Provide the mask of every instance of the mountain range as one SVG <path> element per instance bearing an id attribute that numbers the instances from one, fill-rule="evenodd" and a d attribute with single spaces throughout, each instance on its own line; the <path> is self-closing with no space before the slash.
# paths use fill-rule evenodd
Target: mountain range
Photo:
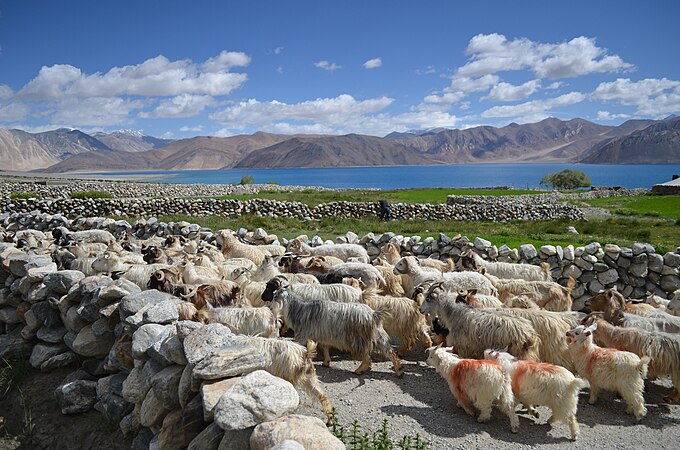
<path id="1" fill-rule="evenodd" d="M 413 165 L 471 163 L 539 163 L 551 162 L 576 163 L 680 163 L 680 117 L 672 116 L 662 120 L 630 120 L 618 126 L 605 126 L 577 118 L 566 121 L 550 118 L 534 123 L 521 125 L 513 123 L 503 127 L 481 126 L 462 130 L 439 128 L 401 133 L 396 132 L 380 137 L 353 134 L 343 135 L 286 135 L 261 132 L 223 138 L 202 136 L 178 140 L 159 139 L 129 130 L 89 135 L 78 130 L 60 129 L 34 134 L 14 129 L 0 129 L 0 170 L 65 172 L 155 170 L 178 170 L 295 167 L 331 167 L 381 165 Z"/>

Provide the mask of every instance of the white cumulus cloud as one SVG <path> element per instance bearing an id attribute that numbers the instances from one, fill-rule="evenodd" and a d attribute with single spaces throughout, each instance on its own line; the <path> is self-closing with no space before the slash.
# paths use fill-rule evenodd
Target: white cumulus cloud
<path id="1" fill-rule="evenodd" d="M 486 118 L 505 117 L 545 117 L 548 112 L 555 107 L 564 106 L 582 102 L 587 97 L 579 92 L 572 92 L 553 98 L 542 100 L 536 100 L 514 105 L 495 106 L 483 112 L 481 116 Z"/>
<path id="2" fill-rule="evenodd" d="M 171 61 L 162 55 L 147 60 L 140 64 L 112 68 L 105 73 L 84 74 L 79 68 L 65 64 L 42 67 L 37 76 L 27 83 L 16 95 L 21 98 L 39 100 L 55 100 L 71 97 L 112 97 L 126 95 L 153 96 L 174 96 L 185 94 L 226 95 L 247 81 L 247 74 L 228 72 L 234 67 L 246 66 L 250 61 L 250 57 L 242 53 L 222 51 L 219 55 L 199 64 L 186 60 Z"/>
<path id="3" fill-rule="evenodd" d="M 144 107 L 144 102 L 140 100 L 129 100 L 116 97 L 95 97 L 82 99 L 73 97 L 65 99 L 59 102 L 54 107 L 54 111 L 51 117 L 54 122 L 59 123 L 67 124 L 72 127 L 78 128 L 84 126 L 111 126 L 131 123 L 130 114 L 133 110 L 138 110 Z"/>
<path id="4" fill-rule="evenodd" d="M 509 40 L 503 35 L 495 33 L 475 35 L 470 41 L 466 50 L 471 60 L 457 70 L 457 76 L 478 77 L 503 71 L 510 71 L 526 69 L 533 71 L 538 78 L 559 78 L 574 77 L 591 73 L 613 72 L 634 69 L 633 65 L 625 62 L 617 55 L 608 55 L 606 49 L 597 46 L 594 38 L 579 36 L 568 41 L 555 44 L 535 42 L 525 38 Z"/>
<path id="5" fill-rule="evenodd" d="M 618 102 L 624 105 L 632 105 L 637 107 L 636 115 L 649 116 L 657 118 L 680 111 L 680 81 L 670 80 L 665 78 L 659 79 L 651 78 L 635 81 L 620 78 L 614 81 L 600 83 L 593 93 L 593 97 L 601 100 Z"/>
<path id="6" fill-rule="evenodd" d="M 341 66 L 326 60 L 320 60 L 322 61 L 315 62 L 314 65 L 315 67 L 332 72 L 341 68 Z"/>
<path id="7" fill-rule="evenodd" d="M 281 102 L 275 100 L 264 102 L 253 99 L 237 103 L 211 115 L 211 119 L 223 125 L 225 131 L 232 133 L 246 129 L 286 133 L 338 134 L 353 133 L 361 133 L 375 135 L 383 135 L 393 131 L 403 131 L 414 128 L 445 126 L 452 126 L 458 121 L 456 117 L 445 112 L 437 111 L 414 110 L 393 116 L 383 111 L 393 103 L 393 98 L 380 97 L 363 100 L 358 100 L 346 93 L 332 98 L 321 98 L 292 104 Z"/>
<path id="8" fill-rule="evenodd" d="M 447 107 L 460 101 L 467 96 L 472 93 L 485 91 L 499 82 L 500 78 L 498 76 L 489 74 L 477 78 L 473 78 L 462 76 L 454 76 L 450 85 L 444 89 L 442 93 L 434 93 L 425 97 L 423 107 L 427 108 L 427 104 L 432 105 L 439 105 L 443 107 Z"/>
<path id="9" fill-rule="evenodd" d="M 12 98 L 12 97 L 14 93 L 13 91 L 8 85 L 0 84 L 0 100 L 8 99 Z"/>
<path id="10" fill-rule="evenodd" d="M 197 125 L 195 126 L 183 126 L 179 128 L 179 131 L 182 132 L 199 132 L 203 130 L 204 126 L 202 125 Z"/>
<path id="11" fill-rule="evenodd" d="M 376 58 L 366 61 L 362 66 L 366 69 L 373 69 L 378 68 L 382 66 L 382 62 L 381 58 Z"/>
<path id="12" fill-rule="evenodd" d="M 22 120 L 28 116 L 29 110 L 28 106 L 22 103 L 12 102 L 6 104 L 0 104 L 0 121 L 8 122 L 12 122 Z"/>
<path id="13" fill-rule="evenodd" d="M 541 86 L 540 80 L 532 80 L 520 85 L 513 85 L 505 82 L 501 82 L 493 86 L 493 87 L 487 96 L 483 97 L 482 100 L 506 102 L 520 100 L 528 97 L 538 90 Z"/>
<path id="14" fill-rule="evenodd" d="M 608 111 L 604 111 L 601 110 L 597 111 L 597 118 L 600 120 L 607 121 L 611 121 L 619 119 L 623 119 L 630 118 L 631 116 L 627 114 L 613 114 Z"/>
<path id="15" fill-rule="evenodd" d="M 213 104 L 214 100 L 211 96 L 184 94 L 162 101 L 151 113 L 141 112 L 139 117 L 146 118 L 184 118 L 193 116 L 199 113 L 208 106 Z"/>

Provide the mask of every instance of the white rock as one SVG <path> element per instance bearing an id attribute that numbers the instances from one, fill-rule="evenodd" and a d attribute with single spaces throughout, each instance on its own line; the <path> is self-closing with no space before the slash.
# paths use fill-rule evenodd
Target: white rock
<path id="1" fill-rule="evenodd" d="M 274 376 L 263 370 L 258 370 L 247 375 L 242 378 L 223 394 L 214 410 L 215 422 L 222 428 L 226 430 L 242 430 L 277 418 L 292 412 L 299 406 L 299 396 L 294 387 L 287 381 Z"/>

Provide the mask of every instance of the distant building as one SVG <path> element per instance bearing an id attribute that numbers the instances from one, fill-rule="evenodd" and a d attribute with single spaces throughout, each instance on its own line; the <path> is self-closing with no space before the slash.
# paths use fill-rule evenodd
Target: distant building
<path id="1" fill-rule="evenodd" d="M 652 186 L 652 192 L 657 194 L 666 195 L 680 195 L 680 177 L 674 175 L 672 180 L 665 183 L 659 184 Z"/>

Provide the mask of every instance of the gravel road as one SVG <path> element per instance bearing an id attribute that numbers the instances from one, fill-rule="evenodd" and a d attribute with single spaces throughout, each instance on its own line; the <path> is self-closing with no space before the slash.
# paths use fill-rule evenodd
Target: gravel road
<path id="1" fill-rule="evenodd" d="M 587 389 L 581 392 L 577 417 L 580 427 L 580 436 L 575 444 L 570 440 L 568 427 L 561 423 L 552 428 L 546 423 L 550 413 L 548 408 L 540 408 L 540 419 L 535 419 L 530 415 L 520 413 L 520 430 L 518 434 L 511 434 L 508 418 L 494 409 L 491 421 L 485 424 L 478 423 L 457 406 L 445 382 L 434 369 L 426 365 L 424 352 L 418 347 L 403 359 L 405 377 L 399 380 L 392 370 L 389 362 L 374 363 L 372 371 L 360 377 L 352 373 L 360 363 L 335 356 L 330 368 L 323 367 L 320 362 L 316 362 L 317 372 L 337 412 L 341 424 L 350 424 L 355 418 L 366 428 L 376 431 L 386 417 L 390 423 L 390 433 L 395 441 L 405 435 L 419 434 L 430 444 L 429 449 L 455 449 L 460 448 L 501 449 L 551 448 L 600 449 L 621 448 L 680 449 L 680 406 L 663 404 L 662 398 L 672 387 L 668 379 L 648 383 L 645 394 L 648 410 L 647 416 L 639 423 L 625 413 L 625 403 L 610 392 L 601 393 L 597 404 L 592 406 L 587 403 Z M 324 418 L 320 407 L 312 398 L 305 398 L 301 408 L 304 413 Z"/>

